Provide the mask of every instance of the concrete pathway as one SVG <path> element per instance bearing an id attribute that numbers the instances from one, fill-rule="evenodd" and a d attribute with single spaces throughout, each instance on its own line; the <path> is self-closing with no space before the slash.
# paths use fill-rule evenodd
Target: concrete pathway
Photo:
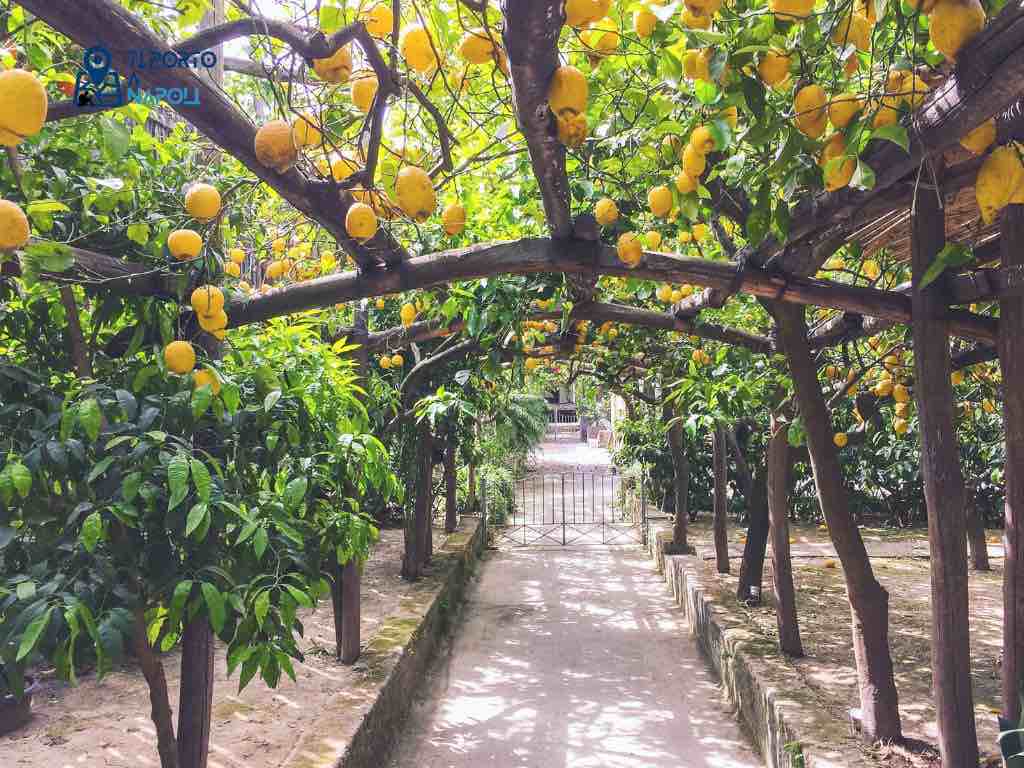
<path id="1" fill-rule="evenodd" d="M 418 703 L 389 764 L 393 768 L 755 768 L 761 764 L 743 738 L 663 581 L 639 547 L 573 549 L 524 549 L 490 553 L 446 655 L 436 663 L 425 695 Z M 545 466 L 599 464 L 603 458 L 584 445 L 545 446 L 540 453 Z"/>
<path id="2" fill-rule="evenodd" d="M 418 702 L 391 764 L 392 768 L 690 768 L 754 768 L 761 765 L 739 731 L 663 582 L 638 548 L 499 551 L 486 561 L 447 655 L 435 665 L 425 698 Z"/>

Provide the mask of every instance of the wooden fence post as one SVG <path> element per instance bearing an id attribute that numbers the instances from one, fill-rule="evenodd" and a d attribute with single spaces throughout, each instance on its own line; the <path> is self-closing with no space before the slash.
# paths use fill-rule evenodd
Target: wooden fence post
<path id="1" fill-rule="evenodd" d="M 685 448 L 683 422 L 677 419 L 667 430 L 667 436 L 674 473 L 673 479 L 674 509 L 675 517 L 671 550 L 675 554 L 684 554 L 689 551 L 688 538 L 688 497 L 690 468 Z M 670 407 L 665 406 L 663 410 L 663 418 L 672 419 L 675 415 Z"/>
<path id="2" fill-rule="evenodd" d="M 778 421 L 773 415 L 767 451 L 767 491 L 770 527 L 772 573 L 777 605 L 777 621 L 781 651 L 792 657 L 802 657 L 804 653 L 799 628 L 790 552 L 788 518 L 792 460 L 786 423 Z"/>
<path id="3" fill-rule="evenodd" d="M 931 565 L 932 661 L 932 688 L 937 713 L 939 745 L 943 766 L 977 766 L 978 752 L 970 668 L 969 620 L 964 486 L 954 425 L 947 305 L 939 280 L 924 288 L 920 283 L 926 271 L 945 246 L 945 214 L 939 192 L 931 186 L 921 186 L 916 196 L 911 216 L 912 274 L 912 327 L 915 374 L 914 392 L 918 407 L 921 447 L 921 461 L 928 520 Z"/>
<path id="4" fill-rule="evenodd" d="M 713 466 L 714 488 L 713 496 L 714 518 L 714 537 L 717 572 L 724 574 L 729 573 L 730 569 L 727 534 L 727 503 L 726 494 L 727 472 L 727 451 L 724 425 L 717 422 L 713 434 Z"/>
<path id="5" fill-rule="evenodd" d="M 445 533 L 453 533 L 457 526 L 457 480 L 456 453 L 457 445 L 453 437 L 449 437 L 449 443 L 445 446 L 444 463 L 445 503 Z"/>
<path id="6" fill-rule="evenodd" d="M 1005 475 L 1004 537 L 1005 553 L 1004 577 L 1002 693 L 1004 717 L 1017 723 L 1020 713 L 1019 688 L 1024 670 L 1024 563 L 1021 556 L 1024 551 L 1024 427 L 1024 343 L 1024 299 L 1018 296 L 1000 300 L 999 349 L 1002 377 L 1004 383 Z M 1004 269 L 1024 267 L 1024 205 L 1014 204 L 1003 210 L 1001 225 L 1002 265 Z"/>

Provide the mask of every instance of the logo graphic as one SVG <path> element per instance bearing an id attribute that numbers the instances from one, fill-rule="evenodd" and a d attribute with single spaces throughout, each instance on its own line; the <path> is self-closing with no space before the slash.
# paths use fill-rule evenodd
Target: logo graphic
<path id="1" fill-rule="evenodd" d="M 116 107 L 124 105 L 124 97 L 119 74 L 112 66 L 112 55 L 104 46 L 96 46 L 86 49 L 83 55 L 83 71 L 79 72 L 76 79 L 73 99 L 78 106 Z"/>

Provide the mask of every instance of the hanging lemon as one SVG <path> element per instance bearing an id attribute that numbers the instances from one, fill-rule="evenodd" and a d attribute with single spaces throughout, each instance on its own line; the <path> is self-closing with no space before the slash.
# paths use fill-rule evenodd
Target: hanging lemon
<path id="1" fill-rule="evenodd" d="M 199 234 L 193 230 L 189 229 L 182 229 L 171 232 L 167 240 L 167 246 L 169 251 L 174 258 L 178 260 L 186 260 L 194 258 L 198 256 L 203 246 L 203 242 Z"/>
<path id="2" fill-rule="evenodd" d="M 210 184 L 202 183 L 196 183 L 191 186 L 185 196 L 185 209 L 189 215 L 201 221 L 209 221 L 216 217 L 221 208 L 221 197 L 219 191 Z"/>
<path id="3" fill-rule="evenodd" d="M 193 347 L 189 342 L 178 340 L 170 343 L 164 348 L 164 357 L 168 370 L 180 374 L 188 373 L 194 369 L 196 362 L 196 355 Z"/>
<path id="4" fill-rule="evenodd" d="M 224 309 L 225 299 L 223 293 L 218 287 L 211 285 L 204 285 L 197 288 L 192 292 L 190 302 L 193 309 L 198 315 L 212 315 Z"/>

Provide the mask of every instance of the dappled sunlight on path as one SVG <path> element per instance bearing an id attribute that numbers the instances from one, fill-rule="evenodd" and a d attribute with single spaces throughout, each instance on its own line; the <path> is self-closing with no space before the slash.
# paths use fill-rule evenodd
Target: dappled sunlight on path
<path id="1" fill-rule="evenodd" d="M 473 591 L 448 656 L 436 665 L 426 698 L 417 705 L 407 737 L 390 765 L 396 768 L 477 766 L 482 759 L 498 767 L 649 768 L 664 766 L 695 768 L 752 768 L 760 764 L 742 737 L 664 584 L 638 548 L 532 549 L 494 553 L 483 567 L 482 579 Z"/>

